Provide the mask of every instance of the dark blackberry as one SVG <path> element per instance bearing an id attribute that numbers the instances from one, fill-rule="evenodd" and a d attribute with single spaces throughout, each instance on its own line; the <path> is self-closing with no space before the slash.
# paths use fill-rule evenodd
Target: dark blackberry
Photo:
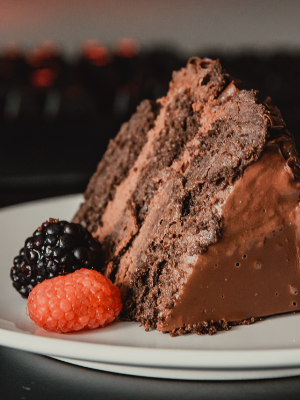
<path id="1" fill-rule="evenodd" d="M 39 282 L 60 275 L 65 275 L 81 268 L 94 269 L 100 273 L 103 265 L 101 244 L 95 240 L 90 233 L 79 224 L 71 223 L 54 219 L 49 219 L 36 230 L 31 237 L 27 238 L 23 247 L 14 259 L 10 274 L 15 289 L 20 293 L 22 297 L 27 298 L 30 292 Z"/>

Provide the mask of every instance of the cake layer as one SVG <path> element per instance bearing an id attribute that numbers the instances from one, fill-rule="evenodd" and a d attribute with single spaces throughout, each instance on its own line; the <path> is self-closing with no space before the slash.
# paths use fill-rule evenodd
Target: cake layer
<path id="1" fill-rule="evenodd" d="M 192 58 L 186 67 L 174 74 L 167 96 L 154 103 L 144 102 L 110 145 L 87 189 L 84 202 L 74 219 L 86 226 L 101 243 L 105 253 L 103 273 L 119 286 L 124 304 L 122 318 L 139 321 L 147 328 L 152 327 L 175 334 L 191 331 L 199 333 L 213 333 L 218 329 L 228 329 L 228 323 L 240 323 L 244 320 L 298 309 L 298 237 L 297 228 L 300 168 L 293 138 L 288 132 L 278 109 L 268 100 L 262 104 L 258 102 L 254 91 L 239 90 L 235 83 L 222 69 L 218 61 Z"/>
<path id="2" fill-rule="evenodd" d="M 115 139 L 110 142 L 106 152 L 98 166 L 97 170 L 90 182 L 85 193 L 85 201 L 78 212 L 78 218 L 85 227 L 93 232 L 97 230 L 98 226 L 103 224 L 102 219 L 102 215 L 107 205 L 114 197 L 116 188 L 128 175 L 130 170 L 134 164 L 142 149 L 147 140 L 147 132 L 154 126 L 154 122 L 159 112 L 160 108 L 160 104 L 146 100 L 141 103 L 136 112 L 128 123 L 123 124 L 119 133 Z"/>

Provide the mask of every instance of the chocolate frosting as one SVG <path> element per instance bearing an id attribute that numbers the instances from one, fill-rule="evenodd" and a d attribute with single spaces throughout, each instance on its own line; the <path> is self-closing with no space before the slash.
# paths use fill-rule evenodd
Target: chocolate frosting
<path id="1" fill-rule="evenodd" d="M 268 120 L 268 130 L 269 134 L 268 141 L 270 143 L 278 143 L 282 154 L 285 159 L 286 159 L 285 170 L 291 175 L 293 179 L 298 180 L 300 179 L 300 161 L 298 153 L 296 147 L 294 138 L 287 129 L 284 121 L 279 110 L 273 103 L 270 97 L 268 97 L 263 104 L 266 108 L 265 115 Z"/>
<path id="2" fill-rule="evenodd" d="M 261 317 L 300 309 L 298 294 L 300 287 L 299 260 L 299 216 L 300 164 L 293 137 L 288 131 L 279 111 L 268 97 L 264 103 L 257 102 L 255 91 L 240 90 L 240 85 L 223 70 L 218 60 L 192 58 L 184 68 L 174 73 L 168 94 L 156 102 L 143 102 L 129 122 L 124 125 L 114 141 L 110 145 L 87 189 L 85 200 L 74 220 L 85 225 L 102 244 L 105 254 L 106 263 L 102 272 L 120 287 L 124 304 L 122 318 L 140 321 L 146 328 L 153 327 L 163 331 L 192 331 L 211 334 L 217 329 L 228 329 L 230 325 L 246 320 L 252 322 Z"/>
<path id="3" fill-rule="evenodd" d="M 300 271 L 299 256 L 300 252 L 299 229 L 300 218 L 299 197 L 300 183 L 295 181 L 284 170 L 285 160 L 281 153 L 281 148 L 276 143 L 268 145 L 260 159 L 255 163 L 248 167 L 242 178 L 235 183 L 233 191 L 222 210 L 223 219 L 222 240 L 209 247 L 206 253 L 200 256 L 188 281 L 182 290 L 168 320 L 159 326 L 160 330 L 171 331 L 179 327 L 191 325 L 203 321 L 234 321 L 300 310 L 299 289 L 300 291 Z"/>

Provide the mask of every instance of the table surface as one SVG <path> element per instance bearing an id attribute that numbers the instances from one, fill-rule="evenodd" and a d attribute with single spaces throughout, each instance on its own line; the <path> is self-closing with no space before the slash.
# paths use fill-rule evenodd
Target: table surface
<path id="1" fill-rule="evenodd" d="M 56 399 L 87 399 L 92 400 L 101 398 L 106 399 L 141 399 L 145 400 L 158 398 L 167 400 L 172 399 L 222 399 L 241 400 L 260 399 L 269 400 L 284 399 L 290 396 L 298 398 L 300 391 L 300 377 L 271 380 L 243 381 L 180 381 L 135 377 L 115 374 L 82 368 L 46 357 L 0 346 L 0 392 L 3 399 L 12 400 L 18 399 L 22 400 L 37 399 L 49 400 Z"/>

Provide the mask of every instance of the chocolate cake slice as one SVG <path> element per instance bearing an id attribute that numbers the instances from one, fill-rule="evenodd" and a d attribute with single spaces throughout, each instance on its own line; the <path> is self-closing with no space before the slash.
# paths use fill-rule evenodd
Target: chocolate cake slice
<path id="1" fill-rule="evenodd" d="M 174 73 L 168 94 L 156 102 L 144 101 L 128 123 L 123 125 L 118 135 L 110 144 L 87 188 L 84 201 L 74 219 L 89 229 L 102 244 L 106 262 L 102 272 L 120 287 L 124 305 L 122 317 L 173 335 L 191 331 L 212 334 L 221 329 L 229 329 L 232 325 L 252 322 L 259 318 L 300 309 L 299 221 L 300 165 L 293 137 L 287 130 L 279 111 L 268 98 L 265 103 L 258 103 L 255 91 L 240 90 L 237 83 L 222 68 L 218 60 L 191 58 L 186 68 Z"/>

